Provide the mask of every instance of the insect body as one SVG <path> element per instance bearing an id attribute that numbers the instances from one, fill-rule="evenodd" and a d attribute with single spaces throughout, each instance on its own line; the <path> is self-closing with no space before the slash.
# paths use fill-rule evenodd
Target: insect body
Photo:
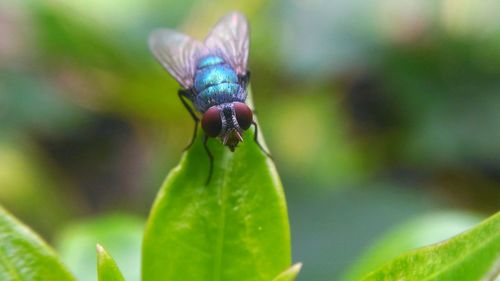
<path id="1" fill-rule="evenodd" d="M 243 85 L 240 85 L 236 72 L 232 69 L 230 65 L 224 62 L 223 58 L 211 55 L 203 58 L 198 61 L 194 79 L 194 90 L 198 93 L 195 98 L 194 102 L 198 110 L 204 112 L 212 106 L 223 103 L 240 102 L 244 102 L 246 98 L 246 91 Z"/>
<path id="2" fill-rule="evenodd" d="M 188 147 L 193 143 L 196 136 L 199 118 L 186 99 L 190 101 L 196 111 L 202 114 L 201 122 L 204 133 L 204 146 L 210 159 L 209 181 L 212 173 L 213 157 L 207 146 L 208 137 L 219 137 L 223 144 L 233 151 L 242 139 L 242 134 L 253 124 L 255 128 L 254 139 L 262 150 L 268 155 L 257 140 L 257 125 L 254 121 L 252 111 L 245 102 L 247 95 L 247 86 L 249 82 L 250 74 L 247 69 L 247 64 L 249 45 L 249 29 L 247 21 L 242 14 L 234 12 L 227 15 L 220 20 L 205 39 L 203 43 L 195 40 L 184 34 L 168 29 L 155 30 L 150 36 L 149 45 L 154 55 L 163 66 L 180 84 L 182 88 L 178 93 L 182 103 L 189 112 L 195 122 L 195 127 L 192 140 Z"/>

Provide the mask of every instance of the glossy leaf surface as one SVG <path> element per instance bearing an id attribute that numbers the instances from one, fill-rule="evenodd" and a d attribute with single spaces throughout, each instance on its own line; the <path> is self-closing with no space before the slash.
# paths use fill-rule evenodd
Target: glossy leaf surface
<path id="1" fill-rule="evenodd" d="M 428 280 L 451 281 L 459 280 L 464 281 L 487 280 L 494 280 L 499 271 L 500 247 L 500 212 L 491 217 L 470 230 L 445 241 L 433 245 L 418 249 L 396 258 L 377 270 L 366 276 L 363 280 L 367 281 L 376 280 Z"/>
<path id="2" fill-rule="evenodd" d="M 0 207 L 0 280 L 5 281 L 44 280 L 72 281 L 76 280 L 60 261 L 52 249 L 39 237 L 29 229 Z"/>
<path id="3" fill-rule="evenodd" d="M 288 268 L 291 262 L 289 227 L 285 200 L 281 184 L 272 161 L 262 152 L 253 140 L 253 129 L 244 133 L 244 141 L 232 153 L 216 139 L 209 139 L 209 147 L 215 159 L 213 176 L 208 186 L 204 185 L 208 175 L 209 162 L 200 135 L 191 149 L 184 154 L 180 164 L 171 171 L 159 193 L 150 215 L 146 228 L 143 246 L 143 257 L 142 266 L 143 280 L 152 281 L 161 280 L 220 281 L 224 280 L 255 281 L 269 281 Z"/>
<path id="4" fill-rule="evenodd" d="M 439 242 L 454 236 L 469 229 L 481 221 L 481 217 L 474 214 L 462 212 L 442 212 L 432 212 L 412 219 L 398 226 L 384 235 L 379 239 L 367 250 L 363 254 L 349 270 L 342 280 L 345 281 L 357 281 L 367 274 L 377 269 L 382 266 L 387 262 L 409 251 Z"/>

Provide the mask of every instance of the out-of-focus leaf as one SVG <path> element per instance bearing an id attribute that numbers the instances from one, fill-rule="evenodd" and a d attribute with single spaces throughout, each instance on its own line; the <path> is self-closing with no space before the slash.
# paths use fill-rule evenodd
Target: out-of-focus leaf
<path id="1" fill-rule="evenodd" d="M 281 273 L 275 278 L 271 281 L 294 281 L 299 273 L 302 266 L 302 264 L 301 263 L 297 263 L 285 271 Z"/>
<path id="2" fill-rule="evenodd" d="M 468 229 L 480 221 L 479 217 L 468 213 L 452 212 L 442 212 L 438 213 L 432 213 L 407 222 L 399 226 L 389 233 L 385 235 L 370 248 L 348 272 L 343 279 L 345 281 L 355 281 L 381 266 L 388 261 L 407 251 L 442 241 Z"/>
<path id="3" fill-rule="evenodd" d="M 209 164 L 208 157 L 203 147 L 201 135 L 191 149 L 184 154 L 180 164 L 169 174 L 157 197 L 147 224 L 143 244 L 143 255 L 142 266 L 143 280 L 153 281 L 160 280 L 210 280 L 269 281 L 291 265 L 289 226 L 285 200 L 281 184 L 273 164 L 259 148 L 253 140 L 252 129 L 244 133 L 244 140 L 233 153 L 221 145 L 218 140 L 210 139 L 208 145 L 214 156 L 214 171 L 210 184 L 204 185 L 208 175 Z"/>
<path id="4" fill-rule="evenodd" d="M 140 280 L 140 245 L 142 237 L 143 223 L 142 219 L 132 216 L 115 214 L 87 221 L 77 223 L 67 226 L 60 236 L 57 244 L 62 258 L 80 280 L 90 281 L 97 280 L 95 246 L 98 243 L 105 246 L 108 251 L 112 253 L 114 258 L 120 267 L 126 280 Z"/>
<path id="5" fill-rule="evenodd" d="M 68 270 L 64 266 L 50 247 L 29 229 L 10 215 L 0 206 L 0 280 L 5 281 L 32 280 L 56 280 L 60 281 L 75 280 Z"/>
<path id="6" fill-rule="evenodd" d="M 428 212 L 438 207 L 437 202 L 415 184 L 407 184 L 401 186 L 393 182 L 374 182 L 359 188 L 348 188 L 341 190 L 325 190 L 321 192 L 314 191 L 318 187 L 307 185 L 298 181 L 292 182 L 287 178 L 285 185 L 287 189 L 287 201 L 290 207 L 289 214 L 291 221 L 292 245 L 294 256 L 305 264 L 300 273 L 299 280 L 341 280 L 342 275 L 357 261 L 359 256 L 373 243 L 375 239 L 382 236 L 386 231 L 411 219 L 420 214 Z"/>
<path id="7" fill-rule="evenodd" d="M 1 131 L 0 136 L 0 201 L 5 208 L 16 214 L 16 216 L 35 229 L 44 236 L 61 226 L 66 221 L 79 209 L 75 205 L 72 197 L 58 192 L 64 183 L 61 178 L 54 175 L 51 165 L 48 165 L 42 151 L 28 141 L 17 135 L 1 136 L 6 131 Z"/>
<path id="8" fill-rule="evenodd" d="M 367 275 L 361 280 L 405 280 L 409 281 L 424 280 L 454 281 L 459 280 L 464 281 L 493 280 L 498 275 L 499 271 L 498 264 L 500 256 L 500 211 L 488 219 L 470 230 L 443 242 L 413 251 L 399 257 L 391 261 L 379 269 Z"/>
<path id="9" fill-rule="evenodd" d="M 327 89 L 322 88 L 298 87 L 277 98 L 273 101 L 265 102 L 256 109 L 260 112 L 267 112 L 266 117 L 261 119 L 265 125 L 266 136 L 270 136 L 270 146 L 274 148 L 273 153 L 284 172 L 290 173 L 292 178 L 300 180 L 306 178 L 315 185 L 309 184 L 308 189 L 319 185 L 342 188 L 362 179 L 371 171 L 367 171 L 368 163 L 364 163 L 367 154 L 362 154 L 345 132 L 347 122 L 341 114 L 342 106 L 328 95 Z M 266 93 L 272 96 L 276 93 Z M 314 93 L 314 95 L 309 95 L 305 93 Z"/>
<path id="10" fill-rule="evenodd" d="M 98 281 L 124 281 L 123 275 L 121 273 L 113 258 L 108 254 L 102 246 L 98 244 L 97 247 L 97 261 Z"/>
<path id="11" fill-rule="evenodd" d="M 29 73 L 18 71 L 2 71 L 0 66 L 0 81 L 2 94 L 0 102 L 2 109 L 2 117 L 0 124 L 1 132 L 18 131 L 29 131 L 44 135 L 55 135 L 64 131 L 68 131 L 80 125 L 88 120 L 88 115 L 81 109 L 59 97 L 57 89 L 51 84 L 49 80 L 40 78 Z"/>

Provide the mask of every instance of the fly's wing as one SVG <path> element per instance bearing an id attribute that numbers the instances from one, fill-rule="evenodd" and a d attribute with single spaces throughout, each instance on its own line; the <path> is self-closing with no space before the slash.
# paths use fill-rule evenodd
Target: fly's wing
<path id="1" fill-rule="evenodd" d="M 193 85 L 193 79 L 195 71 L 196 60 L 203 49 L 203 44 L 184 34 L 168 29 L 160 29 L 152 32 L 149 37 L 149 47 L 156 58 L 162 65 L 181 85 L 184 89 L 190 89 Z"/>
<path id="2" fill-rule="evenodd" d="M 246 74 L 247 70 L 247 64 L 249 49 L 249 26 L 245 16 L 237 12 L 233 12 L 223 17 L 214 27 L 206 38 L 204 42 L 210 51 L 222 55 L 233 68 L 234 68 L 238 75 L 242 76 Z"/>

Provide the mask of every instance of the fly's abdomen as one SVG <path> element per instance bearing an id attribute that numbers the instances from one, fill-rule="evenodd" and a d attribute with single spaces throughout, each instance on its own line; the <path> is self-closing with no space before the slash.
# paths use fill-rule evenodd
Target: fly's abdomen
<path id="1" fill-rule="evenodd" d="M 228 102 L 239 101 L 242 91 L 241 87 L 238 83 L 238 77 L 235 71 L 219 57 L 215 56 L 209 56 L 199 60 L 197 66 L 197 70 L 195 75 L 194 88 L 197 94 L 195 102 L 200 111 L 204 111 L 211 106 Z"/>
<path id="2" fill-rule="evenodd" d="M 213 85 L 208 87 L 200 93 L 199 92 L 198 98 L 203 100 L 207 102 L 212 105 L 228 102 L 235 101 L 231 100 L 238 94 L 240 88 L 239 84 L 233 83 L 219 83 L 221 84 Z"/>

